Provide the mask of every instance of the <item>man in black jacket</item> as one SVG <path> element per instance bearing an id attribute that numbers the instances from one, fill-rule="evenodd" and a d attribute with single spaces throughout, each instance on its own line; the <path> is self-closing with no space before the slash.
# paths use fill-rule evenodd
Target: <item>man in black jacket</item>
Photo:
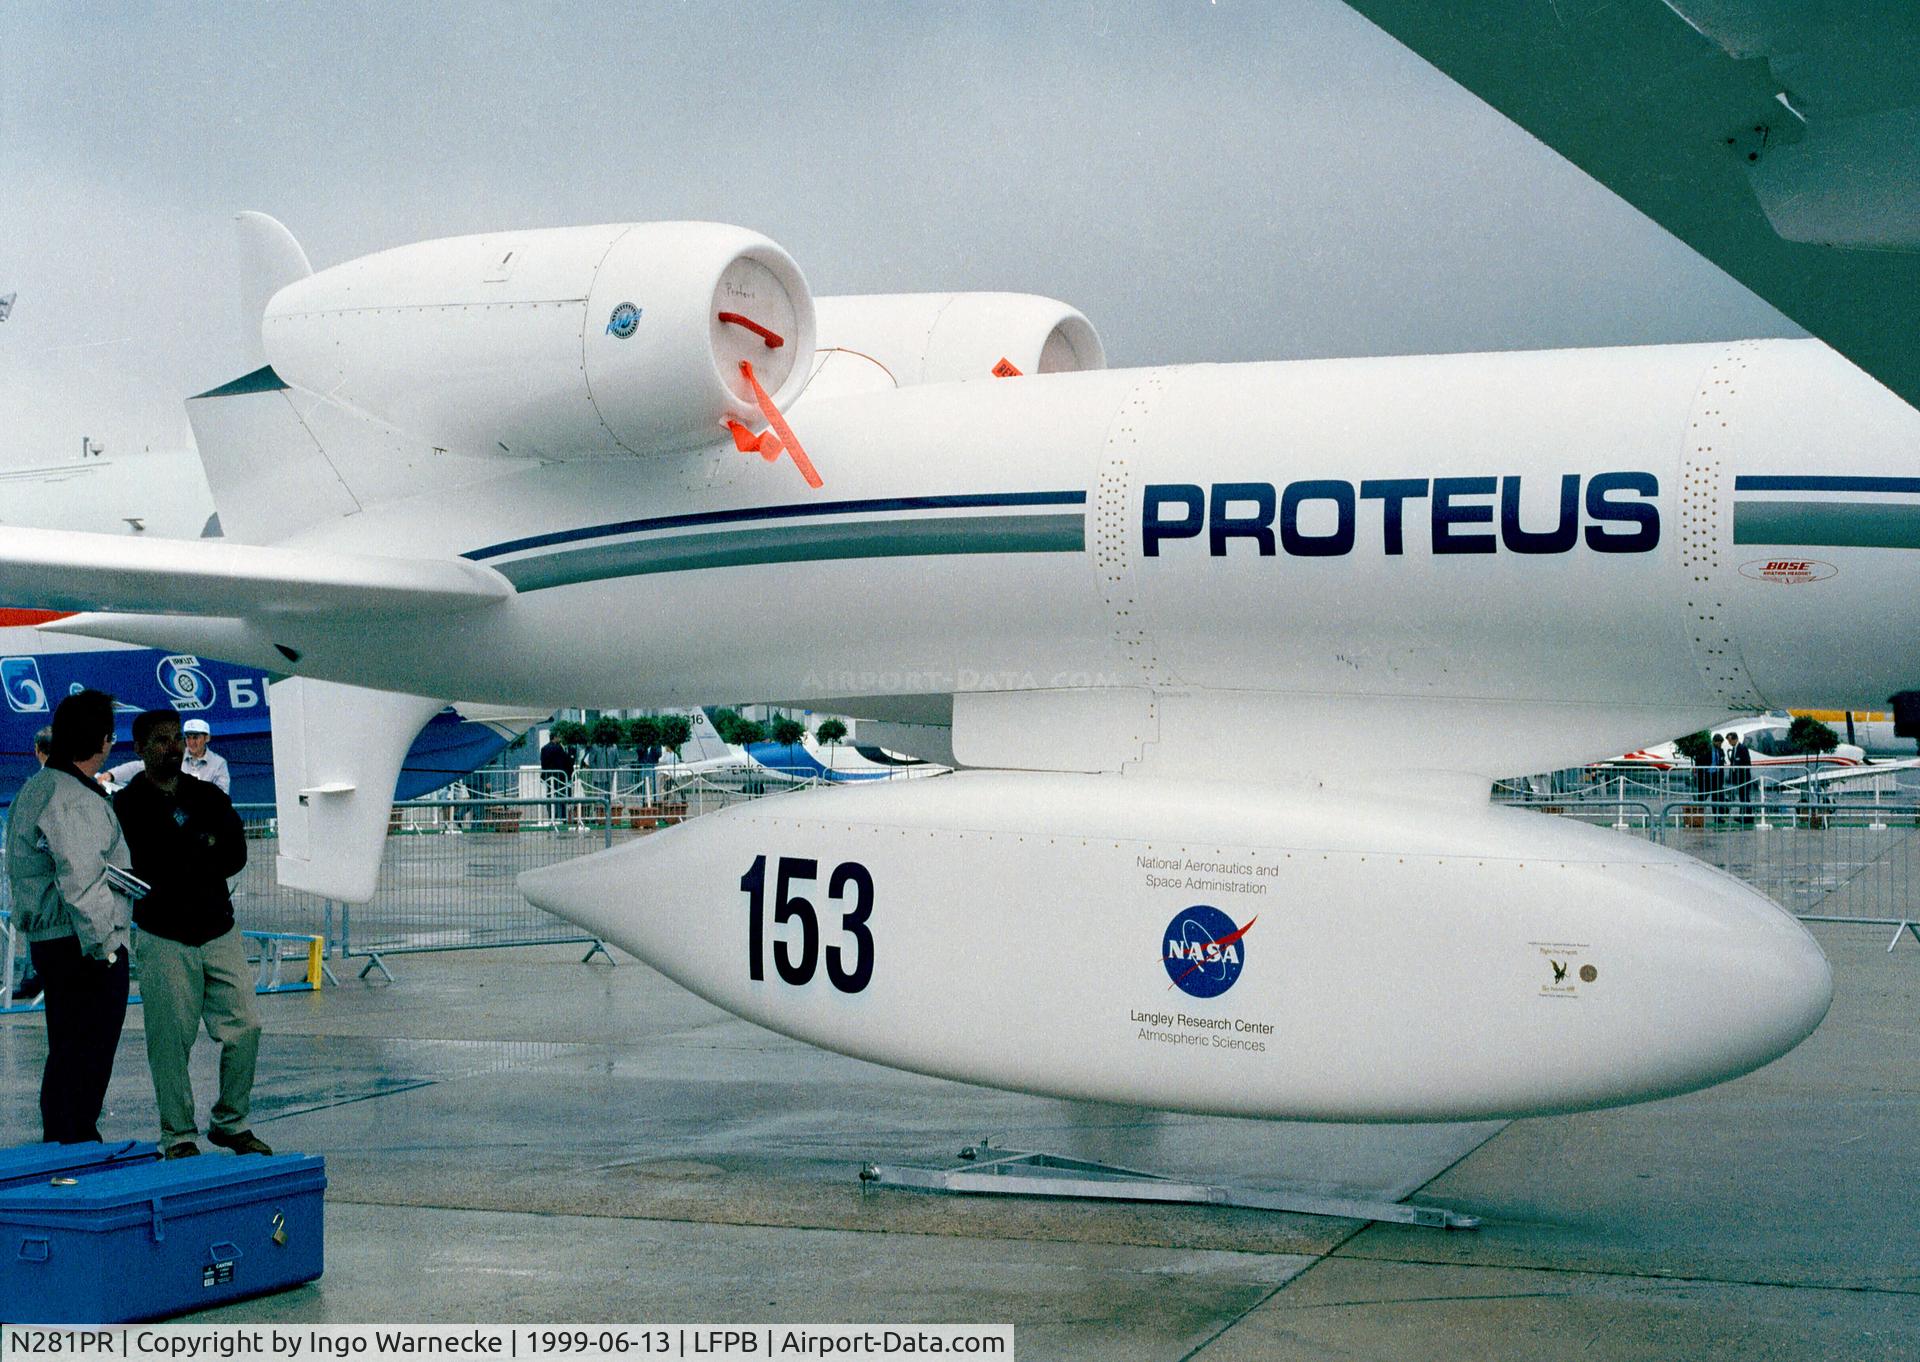
<path id="1" fill-rule="evenodd" d="M 201 1153 L 188 1062 L 201 1023 L 220 1046 L 219 1096 L 209 1120 L 208 1141 L 239 1153 L 272 1153 L 247 1126 L 260 1032 L 251 974 L 225 882 L 246 865 L 244 829 L 227 795 L 212 784 L 182 775 L 184 747 L 179 714 L 168 709 L 143 712 L 133 723 L 133 741 L 145 767 L 113 800 L 132 856 L 133 872 L 152 888 L 134 907 L 146 1047 L 160 1113 L 164 1155 L 172 1159 Z"/>
<path id="2" fill-rule="evenodd" d="M 569 748 L 550 737 L 540 751 L 540 762 L 546 794 L 557 799 L 571 794 L 571 784 L 576 765 L 574 757 Z M 550 806 L 550 816 L 556 825 L 565 823 L 567 804 L 556 802 Z"/>

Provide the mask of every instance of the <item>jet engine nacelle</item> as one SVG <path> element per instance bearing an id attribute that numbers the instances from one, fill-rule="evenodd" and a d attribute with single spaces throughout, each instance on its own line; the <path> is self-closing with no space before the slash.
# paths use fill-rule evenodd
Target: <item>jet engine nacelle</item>
<path id="1" fill-rule="evenodd" d="M 798 267 L 776 243 L 743 228 L 711 223 L 671 222 L 531 230 L 426 241 L 355 259 L 290 284 L 271 298 L 262 324 L 267 357 L 281 379 L 453 450 L 558 459 L 671 450 L 722 438 L 725 419 L 757 422 L 759 408 L 740 366 L 749 360 L 763 388 L 782 406 L 795 397 L 810 368 L 815 332 L 813 302 Z"/>
<path id="2" fill-rule="evenodd" d="M 1662 847 L 1532 813 L 1469 805 L 1349 803 L 1325 795 L 1124 777 L 971 772 L 936 779 L 802 794 L 737 807 L 642 841 L 522 876 L 527 897 L 625 948 L 723 1009 L 802 1040 L 890 1066 L 1046 1095 L 1229 1115 L 1332 1120 L 1450 1120 L 1538 1114 L 1646 1100 L 1721 1082 L 1776 1058 L 1814 1030 L 1831 1000 L 1831 971 L 1801 925 L 1747 885 Z"/>
<path id="3" fill-rule="evenodd" d="M 871 389 L 1007 376 L 1006 364 L 1022 374 L 1099 370 L 1105 367 L 1104 347 L 1091 323 L 1079 311 L 1058 300 L 1034 295 L 1006 293 L 928 293 L 823 297 L 817 300 L 822 364 L 807 392 L 813 397 Z"/>

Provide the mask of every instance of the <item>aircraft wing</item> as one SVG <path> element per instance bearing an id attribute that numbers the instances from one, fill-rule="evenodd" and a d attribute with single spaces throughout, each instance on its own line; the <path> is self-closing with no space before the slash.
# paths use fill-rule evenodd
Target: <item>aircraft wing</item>
<path id="1" fill-rule="evenodd" d="M 513 587 L 498 572 L 461 559 L 429 560 L 187 540 L 148 540 L 92 533 L 0 528 L 0 599 L 50 609 L 247 616 L 266 614 L 311 615 L 339 612 L 402 614 L 475 609 L 513 595 Z"/>
<path id="2" fill-rule="evenodd" d="M 1920 285 L 1920 7 L 1894 0 L 1835 6 L 1747 0 L 1494 0 L 1449 4 L 1420 0 L 1347 0 L 1351 7 L 1604 184 L 1909 402 L 1920 405 L 1920 353 L 1912 316 Z"/>

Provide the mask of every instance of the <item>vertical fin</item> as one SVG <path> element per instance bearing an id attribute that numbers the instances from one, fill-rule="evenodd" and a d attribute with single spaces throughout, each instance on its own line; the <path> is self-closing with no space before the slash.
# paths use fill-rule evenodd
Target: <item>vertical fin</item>
<path id="1" fill-rule="evenodd" d="M 268 302 L 283 288 L 314 273 L 304 251 L 283 225 L 266 214 L 247 212 L 235 219 L 239 246 L 238 292 L 243 318 L 242 344 L 254 367 L 242 377 L 188 400 L 187 411 L 224 536 L 239 543 L 277 543 L 310 525 L 356 513 L 372 503 L 408 497 L 433 488 L 474 483 L 530 466 L 530 460 L 508 456 L 457 454 L 383 424 L 317 394 L 291 389 L 266 362 L 260 325 Z"/>
<path id="2" fill-rule="evenodd" d="M 256 212 L 241 212 L 236 218 L 239 261 L 239 284 L 240 334 L 248 368 L 257 368 L 267 364 L 260 326 L 269 300 L 281 289 L 314 273 L 305 252 L 285 226 L 271 216 Z"/>

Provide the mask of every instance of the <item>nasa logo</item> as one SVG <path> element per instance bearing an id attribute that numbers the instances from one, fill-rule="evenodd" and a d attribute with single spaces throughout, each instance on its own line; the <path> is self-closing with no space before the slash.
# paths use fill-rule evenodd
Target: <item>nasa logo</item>
<path id="1" fill-rule="evenodd" d="M 5 697 L 10 708 L 16 713 L 43 713 L 49 709 L 47 696 L 36 661 L 33 657 L 0 658 L 0 689 L 4 689 Z"/>
<path id="2" fill-rule="evenodd" d="M 627 339 L 635 334 L 642 310 L 630 302 L 623 302 L 614 309 L 606 329 L 608 333 L 619 339 Z"/>
<path id="3" fill-rule="evenodd" d="M 1784 584 L 1802 584 L 1826 579 L 1837 575 L 1838 569 L 1836 565 L 1814 560 L 1784 559 L 1758 560 L 1741 565 L 1739 570 L 1742 575 L 1751 579 Z"/>
<path id="4" fill-rule="evenodd" d="M 1257 920 L 1257 916 L 1240 928 L 1225 913 L 1209 905 L 1193 905 L 1176 914 L 1164 933 L 1163 963 L 1173 986 L 1196 998 L 1214 998 L 1226 992 L 1238 979 L 1246 962 L 1245 936 Z"/>

